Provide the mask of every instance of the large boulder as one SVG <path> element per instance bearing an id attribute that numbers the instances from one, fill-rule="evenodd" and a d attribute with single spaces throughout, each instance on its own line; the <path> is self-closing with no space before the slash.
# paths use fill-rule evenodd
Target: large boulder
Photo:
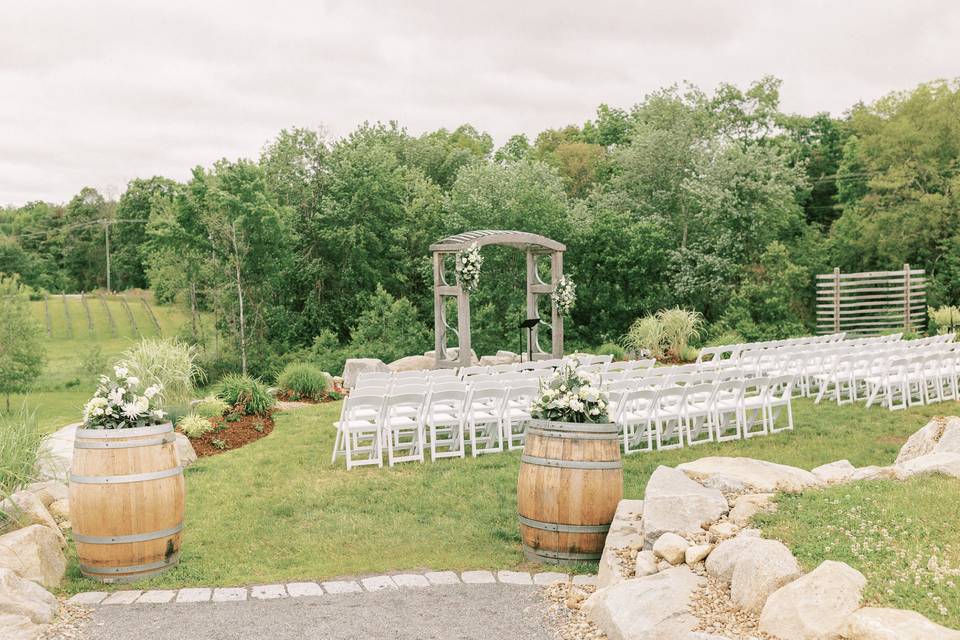
<path id="1" fill-rule="evenodd" d="M 679 469 L 695 480 L 702 481 L 718 477 L 740 482 L 751 491 L 768 493 L 780 491 L 785 492 L 797 492 L 823 483 L 809 471 L 793 467 L 745 457 L 717 457 L 711 456 L 678 465 Z"/>
<path id="2" fill-rule="evenodd" d="M 823 482 L 827 484 L 837 484 L 847 482 L 856 471 L 856 469 L 848 460 L 844 459 L 819 466 L 811 470 L 811 473 Z"/>
<path id="3" fill-rule="evenodd" d="M 60 545 L 61 538 L 50 528 L 43 525 L 35 524 L 0 536 L 0 567 L 11 569 L 22 578 L 33 581 L 47 588 L 58 586 L 62 580 L 66 567 L 66 559 Z"/>
<path id="4" fill-rule="evenodd" d="M 493 355 L 480 356 L 479 365 L 484 366 L 495 366 L 509 364 L 513 364 L 517 362 L 514 356 L 504 356 L 504 357 Z"/>
<path id="5" fill-rule="evenodd" d="M 609 531 L 610 534 L 619 533 L 642 533 L 643 500 L 624 499 L 619 502 L 612 522 Z"/>
<path id="6" fill-rule="evenodd" d="M 960 640 L 960 631 L 953 630 L 934 623 L 920 614 L 912 611 L 884 608 L 864 607 L 851 614 L 844 623 L 840 636 L 846 640 Z"/>
<path id="7" fill-rule="evenodd" d="M 760 614 L 769 596 L 782 587 L 800 577 L 801 573 L 800 566 L 788 548 L 779 541 L 757 538 L 739 554 L 731 579 L 731 601 L 741 609 Z"/>
<path id="8" fill-rule="evenodd" d="M 69 488 L 66 483 L 54 480 L 46 480 L 48 481 L 36 482 L 26 486 L 26 490 L 32 492 L 38 497 L 45 507 L 49 507 L 49 505 L 57 500 L 66 499 L 69 497 Z"/>
<path id="9" fill-rule="evenodd" d="M 0 567 L 0 615 L 20 615 L 28 617 L 34 624 L 45 624 L 51 622 L 58 609 L 58 601 L 54 596 L 32 581 L 23 579 L 11 570 Z"/>
<path id="10" fill-rule="evenodd" d="M 899 464 L 935 452 L 949 452 L 960 453 L 960 417 L 936 417 L 912 435 L 902 447 L 894 463 Z"/>
<path id="11" fill-rule="evenodd" d="M 896 479 L 896 470 L 894 466 L 880 466 L 872 465 L 866 467 L 858 468 L 850 475 L 849 480 L 851 482 L 866 480 Z"/>
<path id="12" fill-rule="evenodd" d="M 387 365 L 388 369 L 393 372 L 416 371 L 433 369 L 435 365 L 435 359 L 422 355 L 413 355 L 398 359 Z"/>
<path id="13" fill-rule="evenodd" d="M 50 479 L 68 483 L 73 458 L 76 430 L 82 423 L 73 423 L 62 428 L 44 438 L 38 458 L 38 469 L 41 479 Z"/>
<path id="14" fill-rule="evenodd" d="M 598 567 L 597 578 L 597 584 L 599 588 L 609 586 L 625 579 L 624 568 L 617 550 L 628 548 L 637 549 L 641 548 L 643 544 L 643 537 L 638 532 L 624 532 L 620 533 L 609 533 L 606 539 L 605 544 Z"/>
<path id="15" fill-rule="evenodd" d="M 450 360 L 459 361 L 459 347 L 446 348 L 446 357 Z M 475 365 L 479 364 L 479 359 L 475 351 L 471 349 L 471 364 Z M 424 353 L 423 355 L 429 358 L 433 361 L 435 361 L 436 350 L 431 350 Z"/>
<path id="16" fill-rule="evenodd" d="M 174 442 L 178 460 L 181 467 L 187 467 L 197 460 L 197 455 L 188 437 L 182 433 L 176 432 Z"/>
<path id="17" fill-rule="evenodd" d="M 706 560 L 705 565 L 708 574 L 724 582 L 730 583 L 738 560 L 748 547 L 760 540 L 759 536 L 746 532 L 742 532 L 736 536 L 723 541 L 715 547 Z"/>
<path id="18" fill-rule="evenodd" d="M 588 619 L 598 626 L 610 640 L 662 640 L 682 638 L 697 626 L 698 620 L 689 610 L 689 602 L 692 592 L 704 584 L 706 579 L 691 572 L 685 565 L 644 577 L 627 580 L 605 589 L 598 590 L 584 602 L 582 608 Z"/>
<path id="19" fill-rule="evenodd" d="M 931 453 L 910 459 L 904 462 L 895 465 L 896 477 L 902 480 L 917 476 L 937 473 L 960 479 L 960 453 L 944 452 L 942 453 Z"/>
<path id="20" fill-rule="evenodd" d="M 762 493 L 760 494 L 748 494 L 741 496 L 736 499 L 728 517 L 729 521 L 740 527 L 745 527 L 749 525 L 754 515 L 763 512 L 773 511 L 776 510 L 776 505 L 773 501 L 774 494 L 770 493 Z"/>
<path id="21" fill-rule="evenodd" d="M 668 532 L 691 535 L 703 533 L 703 527 L 717 520 L 728 511 L 728 504 L 722 493 L 715 489 L 709 489 L 692 480 L 679 470 L 661 465 L 653 472 L 646 486 L 643 510 L 643 531 L 646 545 L 650 547 L 661 535 Z"/>
<path id="22" fill-rule="evenodd" d="M 0 512 L 9 515 L 21 526 L 36 524 L 48 527 L 58 536 L 61 546 L 66 547 L 66 541 L 54 519 L 36 494 L 24 489 L 15 493 L 0 503 Z"/>
<path id="23" fill-rule="evenodd" d="M 21 615 L 0 614 L 0 637 L 4 640 L 37 640 L 45 627 L 36 625 L 29 617 Z"/>
<path id="24" fill-rule="evenodd" d="M 847 617 L 861 606 L 862 592 L 867 579 L 857 570 L 844 563 L 826 560 L 811 572 L 782 587 L 769 596 L 760 616 L 760 631 L 785 640 L 833 640 L 839 638 L 839 633 Z"/>
<path id="25" fill-rule="evenodd" d="M 356 384 L 359 374 L 370 372 L 391 372 L 385 363 L 378 359 L 372 358 L 352 358 L 346 360 L 343 373 L 344 387 L 351 390 Z"/>

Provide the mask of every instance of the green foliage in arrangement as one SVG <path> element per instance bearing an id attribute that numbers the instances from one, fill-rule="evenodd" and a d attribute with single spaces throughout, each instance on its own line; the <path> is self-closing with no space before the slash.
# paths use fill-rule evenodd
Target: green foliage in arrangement
<path id="1" fill-rule="evenodd" d="M 9 277 L 0 273 L 0 393 L 5 395 L 6 411 L 10 412 L 10 394 L 27 392 L 42 372 L 45 362 L 45 351 L 41 338 L 41 325 L 30 313 L 29 288 L 21 284 L 17 275 Z"/>
<path id="2" fill-rule="evenodd" d="M 205 418 L 209 418 L 222 416 L 232 407 L 227 402 L 217 397 L 209 396 L 195 403 L 192 407 L 193 412 L 197 415 Z"/>
<path id="3" fill-rule="evenodd" d="M 189 438 L 198 438 L 211 431 L 213 427 L 208 418 L 194 414 L 187 414 L 176 423 L 181 432 Z"/>
<path id="4" fill-rule="evenodd" d="M 320 399 L 326 391 L 328 384 L 328 376 L 320 369 L 314 365 L 307 363 L 291 363 L 284 368 L 277 378 L 277 386 L 281 389 L 296 394 L 299 398 Z"/>
<path id="5" fill-rule="evenodd" d="M 269 392 L 265 384 L 254 378 L 240 374 L 229 374 L 220 380 L 216 386 L 215 396 L 225 402 L 239 413 L 243 415 L 267 415 L 272 409 L 276 402 L 274 397 Z"/>

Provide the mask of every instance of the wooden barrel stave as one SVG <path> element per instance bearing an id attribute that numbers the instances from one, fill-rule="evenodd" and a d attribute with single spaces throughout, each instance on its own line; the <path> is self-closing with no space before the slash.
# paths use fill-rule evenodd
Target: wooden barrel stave
<path id="1" fill-rule="evenodd" d="M 552 431 L 549 423 L 533 421 L 528 430 L 518 484 L 518 508 L 524 551 L 529 558 L 542 562 L 569 563 L 599 560 L 609 526 L 623 493 L 623 478 L 619 444 L 614 428 L 591 425 L 561 425 L 560 429 Z"/>
<path id="2" fill-rule="evenodd" d="M 185 486 L 174 445 L 172 425 L 110 431 L 78 429 L 71 478 L 71 519 L 82 573 L 105 582 L 131 582 L 165 571 L 178 562 L 184 511 Z"/>

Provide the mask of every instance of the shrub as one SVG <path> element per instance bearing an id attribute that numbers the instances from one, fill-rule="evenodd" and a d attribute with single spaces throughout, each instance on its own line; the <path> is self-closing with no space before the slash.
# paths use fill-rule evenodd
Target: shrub
<path id="1" fill-rule="evenodd" d="M 215 397 L 206 397 L 198 402 L 193 406 L 193 410 L 196 415 L 206 418 L 223 416 L 230 408 L 227 402 Z"/>
<path id="2" fill-rule="evenodd" d="M 696 311 L 683 309 L 679 307 L 671 309 L 663 309 L 658 312 L 657 316 L 663 328 L 663 339 L 668 353 L 681 358 L 688 346 L 690 341 L 699 338 L 704 322 L 702 314 Z"/>
<path id="3" fill-rule="evenodd" d="M 202 436 L 212 430 L 213 426 L 207 418 L 193 414 L 188 414 L 178 421 L 177 425 L 181 432 L 189 438 L 197 438 Z"/>
<path id="4" fill-rule="evenodd" d="M 238 412 L 247 415 L 263 415 L 268 414 L 275 404 L 275 400 L 263 383 L 256 379 L 238 374 L 229 374 L 219 381 L 216 388 L 216 397 L 224 401 Z"/>
<path id="5" fill-rule="evenodd" d="M 930 331 L 934 330 L 940 335 L 945 334 L 956 328 L 960 323 L 960 308 L 953 306 L 942 306 L 938 308 L 928 307 L 928 314 L 931 321 Z"/>
<path id="6" fill-rule="evenodd" d="M 318 400 L 326 391 L 328 382 L 326 374 L 316 366 L 308 363 L 291 363 L 285 367 L 277 378 L 277 385 L 282 389 L 296 394 L 300 396 Z"/>
<path id="7" fill-rule="evenodd" d="M 35 415 L 22 407 L 17 414 L 0 414 L 0 487 L 0 501 L 14 492 L 20 487 L 33 480 L 42 438 L 36 422 Z"/>
<path id="8" fill-rule="evenodd" d="M 593 351 L 598 355 L 609 355 L 613 356 L 613 359 L 617 361 L 626 359 L 626 350 L 621 345 L 610 342 L 606 342 Z"/>
<path id="9" fill-rule="evenodd" d="M 352 331 L 350 349 L 359 357 L 375 357 L 387 362 L 413 354 L 422 353 L 432 345 L 430 333 L 419 317 L 416 307 L 406 298 L 394 298 L 379 284 L 375 293 L 370 296 L 365 307 Z"/>
<path id="10" fill-rule="evenodd" d="M 716 333 L 708 340 L 705 346 L 722 346 L 740 344 L 747 342 L 742 335 L 736 331 L 726 328 L 719 327 Z"/>
<path id="11" fill-rule="evenodd" d="M 196 363 L 199 351 L 195 346 L 173 339 L 142 339 L 138 345 L 126 351 L 122 359 L 130 372 L 148 385 L 158 384 L 163 387 L 165 402 L 172 404 L 186 404 L 192 396 L 195 381 L 203 382 L 205 378 L 203 372 Z"/>
<path id="12" fill-rule="evenodd" d="M 623 340 L 625 346 L 639 355 L 648 354 L 655 358 L 662 358 L 664 354 L 663 346 L 664 340 L 664 328 L 659 319 L 654 315 L 648 315 L 634 321 Z"/>
<path id="13" fill-rule="evenodd" d="M 324 330 L 315 337 L 308 356 L 309 360 L 322 370 L 335 374 L 342 373 L 346 361 L 351 355 L 350 347 L 340 343 L 335 333 L 329 330 Z"/>
<path id="14" fill-rule="evenodd" d="M 690 362 L 695 361 L 699 354 L 699 350 L 695 348 L 690 346 L 686 346 L 679 351 L 677 355 L 680 360 L 686 362 Z"/>

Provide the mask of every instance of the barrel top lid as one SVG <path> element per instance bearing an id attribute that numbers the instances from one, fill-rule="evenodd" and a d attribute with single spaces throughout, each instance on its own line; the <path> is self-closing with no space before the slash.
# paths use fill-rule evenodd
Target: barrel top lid
<path id="1" fill-rule="evenodd" d="M 109 438 L 131 438 L 144 436 L 164 434 L 173 430 L 173 424 L 170 422 L 142 427 L 119 429 L 92 429 L 78 428 L 76 431 L 76 438 L 106 439 Z"/>
<path id="2" fill-rule="evenodd" d="M 551 431 L 575 433 L 592 433 L 603 434 L 618 433 L 619 428 L 617 424 L 613 423 L 575 423 L 552 421 L 546 420 L 534 419 L 528 422 L 531 426 L 544 431 Z"/>

